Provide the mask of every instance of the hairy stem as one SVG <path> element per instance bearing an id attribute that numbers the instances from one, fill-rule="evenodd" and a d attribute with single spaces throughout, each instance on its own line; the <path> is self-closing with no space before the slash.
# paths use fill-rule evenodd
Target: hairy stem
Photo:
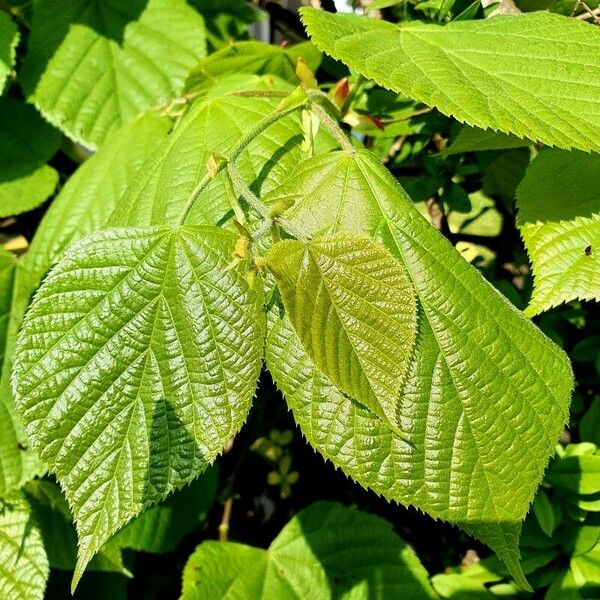
<path id="1" fill-rule="evenodd" d="M 317 102 L 311 102 L 309 105 L 310 110 L 316 115 L 319 120 L 333 137 L 338 141 L 342 149 L 352 155 L 356 154 L 356 150 L 345 131 L 340 126 L 336 120 Z"/>

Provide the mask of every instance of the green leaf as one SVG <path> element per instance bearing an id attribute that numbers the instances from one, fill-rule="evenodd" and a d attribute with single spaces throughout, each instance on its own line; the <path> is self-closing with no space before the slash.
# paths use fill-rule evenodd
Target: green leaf
<path id="1" fill-rule="evenodd" d="M 454 155 L 468 152 L 509 149 L 528 146 L 533 143 L 529 140 L 520 138 L 510 134 L 506 134 L 491 130 L 480 129 L 476 127 L 463 126 L 448 148 L 444 150 L 444 155 Z"/>
<path id="2" fill-rule="evenodd" d="M 312 72 L 318 69 L 321 59 L 321 54 L 312 43 L 308 42 L 285 47 L 271 45 L 256 41 L 242 41 L 227 46 L 203 59 L 191 71 L 185 86 L 188 93 L 207 81 L 227 75 L 243 73 L 259 75 L 273 75 L 292 84 L 298 84 L 298 78 L 296 74 L 296 62 L 301 56 L 305 61 Z"/>
<path id="3" fill-rule="evenodd" d="M 29 505 L 19 494 L 13 494 L 0 501 L 0 580 L 0 597 L 10 600 L 40 600 L 44 599 L 44 593 L 49 572 L 48 562 L 41 536 L 38 527 L 32 521 Z"/>
<path id="4" fill-rule="evenodd" d="M 369 600 L 373 598 L 435 598 L 425 570 L 412 550 L 394 532 L 390 524 L 378 517 L 333 503 L 319 502 L 300 512 L 285 526 L 267 550 L 234 543 L 203 542 L 189 558 L 184 571 L 182 600 L 216 600 L 228 598 L 276 598 L 280 600 L 307 598 L 314 600 Z"/>
<path id="5" fill-rule="evenodd" d="M 592 494 L 600 492 L 600 455 L 596 455 L 569 456 L 563 457 L 556 460 L 552 463 L 546 475 L 547 481 L 560 488 L 580 494 Z"/>
<path id="6" fill-rule="evenodd" d="M 143 226 L 169 224 L 176 225 L 179 221 L 183 208 L 195 194 L 195 188 L 206 172 L 206 163 L 213 154 L 227 156 L 228 150 L 249 130 L 276 108 L 278 99 L 227 96 L 207 99 L 193 105 L 173 133 L 164 140 L 144 167 L 111 216 L 110 224 L 116 226 Z M 266 193 L 286 177 L 289 172 L 301 159 L 301 128 L 297 118 L 290 116 L 276 123 L 251 143 L 238 160 L 238 165 L 245 179 L 256 193 Z M 207 187 L 195 202 L 186 223 L 212 225 L 226 221 L 232 211 L 228 187 L 225 183 L 225 174 L 221 173 Z"/>
<path id="7" fill-rule="evenodd" d="M 534 499 L 532 506 L 533 511 L 542 531 L 548 536 L 550 537 L 556 525 L 554 511 L 550 500 L 543 489 L 539 489 Z"/>
<path id="8" fill-rule="evenodd" d="M 67 182 L 53 202 L 39 225 L 24 261 L 23 268 L 25 272 L 23 293 L 29 297 L 37 288 L 48 271 L 59 259 L 70 244 L 103 227 L 134 178 L 161 141 L 165 138 L 170 126 L 170 120 L 150 112 L 108 136 L 106 145 L 80 166 Z"/>
<path id="9" fill-rule="evenodd" d="M 288 315 L 305 349 L 318 368 L 335 382 L 339 389 L 377 414 L 393 431 L 402 436 L 397 420 L 397 398 L 407 373 L 415 341 L 417 325 L 415 294 L 406 270 L 383 246 L 365 237 L 340 233 L 334 237 L 315 239 L 309 242 L 285 241 L 272 246 L 267 258 L 267 266 L 275 277 Z"/>
<path id="10" fill-rule="evenodd" d="M 75 585 L 88 562 L 106 540 L 140 512 L 191 481 L 211 463 L 247 417 L 261 364 L 264 322 L 261 295 L 250 288 L 241 270 L 228 268 L 236 236 L 212 227 L 171 229 L 165 228 L 108 230 L 88 236 L 70 248 L 37 293 L 20 332 L 16 353 L 21 358 L 13 367 L 13 387 L 19 412 L 32 443 L 61 483 L 75 517 L 79 540 L 79 556 L 74 578 Z"/>
<path id="11" fill-rule="evenodd" d="M 365 409 L 349 399 L 315 369 L 288 320 L 274 316 L 267 343 L 266 362 L 309 442 L 322 454 L 359 483 L 390 499 L 420 508 L 434 516 L 458 524 L 493 547 L 518 578 L 518 531 L 568 415 L 572 376 L 567 357 L 480 276 L 422 216 L 387 170 L 370 153 L 360 152 L 354 157 L 338 152 L 305 161 L 266 200 L 294 203 L 285 216 L 312 236 L 346 230 L 377 236 L 406 267 L 417 295 L 419 321 L 416 346 L 399 400 L 399 427 L 411 438 L 408 446 Z"/>
<path id="12" fill-rule="evenodd" d="M 578 20 L 540 12 L 524 15 L 503 15 L 484 20 L 453 22 L 443 26 L 413 22 L 398 26 L 387 22 L 354 15 L 331 14 L 324 11 L 306 8 L 301 11 L 302 19 L 313 42 L 318 48 L 381 85 L 424 103 L 473 126 L 496 130 L 563 148 L 578 148 L 584 150 L 600 150 L 600 143 L 592 115 L 600 113 L 600 73 L 596 67 L 596 57 L 600 51 L 600 30 Z"/>
<path id="13" fill-rule="evenodd" d="M 7 13 L 1 12 L 0 15 L 0 95 L 3 91 L 7 80 L 14 66 L 16 57 L 16 50 L 19 40 L 19 34 L 17 26 L 13 22 Z"/>
<path id="14" fill-rule="evenodd" d="M 600 154 L 547 150 L 540 153 L 531 164 L 517 192 L 518 224 L 532 263 L 534 278 L 534 292 L 526 314 L 534 315 L 565 302 L 576 299 L 600 301 L 600 191 L 595 183 L 600 175 Z"/>
<path id="15" fill-rule="evenodd" d="M 28 100 L 34 102 L 46 117 L 73 139 L 94 149 L 102 144 L 109 133 L 151 108 L 168 103 L 182 87 L 189 71 L 205 53 L 204 25 L 202 17 L 182 0 L 130 0 L 126 2 L 87 0 L 72 0 L 66 4 L 58 0 L 41 0 L 34 5 L 34 14 L 27 55 L 20 76 Z"/>
<path id="16" fill-rule="evenodd" d="M 581 419 L 579 425 L 580 436 L 582 441 L 592 442 L 593 443 L 600 446 L 600 397 L 596 397 L 593 401 L 589 409 Z"/>
<path id="17" fill-rule="evenodd" d="M 160 504 L 147 510 L 117 533 L 107 544 L 151 553 L 164 553 L 173 551 L 185 535 L 194 530 L 206 516 L 214 501 L 218 482 L 218 470 L 212 466 L 188 486 L 179 491 Z"/>
<path id="18" fill-rule="evenodd" d="M 14 279 L 17 266 L 17 261 L 13 254 L 10 253 L 0 246 L 0 370 L 5 357 L 6 341 L 11 309 L 11 304 Z"/>
<path id="19" fill-rule="evenodd" d="M 33 209 L 45 201 L 53 192 L 58 182 L 58 173 L 51 167 L 45 164 L 57 151 L 60 143 L 60 133 L 40 117 L 33 107 L 8 97 L 0 99 L 0 218 L 18 214 Z"/>
<path id="20" fill-rule="evenodd" d="M 234 40 L 248 37 L 247 31 L 248 25 L 260 19 L 261 13 L 245 0 L 190 0 L 190 4 L 194 6 L 205 19 L 207 40 L 209 49 L 216 49 L 230 43 Z"/>
<path id="21" fill-rule="evenodd" d="M 45 479 L 37 479 L 27 483 L 23 490 L 31 508 L 32 514 L 40 531 L 47 554 L 50 568 L 71 571 L 75 568 L 77 557 L 77 537 L 71 514 L 66 500 L 57 485 Z M 102 548 L 99 552 L 90 562 L 88 566 L 88 571 L 118 572 L 125 575 L 129 575 L 122 562 L 120 548 L 109 543 Z"/>

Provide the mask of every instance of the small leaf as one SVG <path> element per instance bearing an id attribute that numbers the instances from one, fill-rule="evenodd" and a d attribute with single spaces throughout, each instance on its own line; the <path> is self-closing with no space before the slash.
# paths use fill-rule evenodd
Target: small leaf
<path id="1" fill-rule="evenodd" d="M 79 556 L 73 584 L 77 583 L 87 563 L 110 536 L 143 510 L 159 502 L 204 471 L 242 425 L 248 413 L 261 364 L 264 322 L 261 295 L 250 289 L 240 269 L 227 269 L 236 237 L 215 227 L 176 229 L 165 228 L 108 230 L 87 236 L 68 251 L 39 290 L 23 324 L 18 341 L 13 376 L 15 400 L 31 442 L 60 481 L 75 517 L 79 540 Z"/>
<path id="2" fill-rule="evenodd" d="M 600 176 L 600 154 L 591 154 L 553 150 L 545 150 L 538 155 L 531 164 L 517 192 L 518 224 L 531 260 L 534 277 L 534 291 L 526 314 L 534 315 L 571 300 L 579 299 L 600 301 L 600 190 L 596 182 Z"/>
<path id="3" fill-rule="evenodd" d="M 0 94 L 2 94 L 7 79 L 13 69 L 16 57 L 16 50 L 19 40 L 19 34 L 17 26 L 13 22 L 8 14 L 4 12 L 0 12 Z"/>
<path id="4" fill-rule="evenodd" d="M 555 517 L 551 502 L 543 489 L 539 489 L 533 501 L 532 508 L 541 529 L 547 536 L 551 536 L 555 526 Z"/>
<path id="5" fill-rule="evenodd" d="M 66 3 L 56 0 L 35 1 L 27 54 L 20 75 L 22 84 L 29 101 L 34 102 L 48 119 L 74 140 L 93 148 L 100 146 L 109 133 L 151 108 L 168 103 L 183 86 L 187 73 L 205 53 L 204 20 L 183 0 L 130 0 L 124 3 L 98 2 L 94 0 L 71 0 Z"/>
<path id="6" fill-rule="evenodd" d="M 49 571 L 48 561 L 39 529 L 33 520 L 28 503 L 19 494 L 13 494 L 1 500 L 0 511 L 0 584 L 0 597 L 9 600 L 43 600 Z"/>
<path id="7" fill-rule="evenodd" d="M 307 243 L 296 241 L 284 241 L 273 246 L 268 254 L 267 265 L 275 277 L 288 315 L 304 347 L 319 369 L 334 381 L 341 390 L 374 412 L 399 435 L 397 398 L 407 372 L 416 334 L 416 305 L 414 291 L 406 270 L 384 247 L 365 237 L 346 234 L 329 238 L 315 239 Z"/>
<path id="8" fill-rule="evenodd" d="M 42 119 L 33 107 L 8 97 L 2 97 L 0 101 L 0 218 L 18 214 L 31 210 L 45 201 L 53 192 L 58 182 L 58 173 L 51 167 L 45 164 L 57 151 L 60 143 L 60 133 Z"/>
<path id="9" fill-rule="evenodd" d="M 530 140 L 520 138 L 510 134 L 506 134 L 491 130 L 486 130 L 475 127 L 464 126 L 453 140 L 448 148 L 444 150 L 444 155 L 453 155 L 468 152 L 509 149 L 523 147 L 533 144 Z"/>
<path id="10" fill-rule="evenodd" d="M 0 245 L 0 368 L 1 370 L 5 355 L 8 327 L 11 314 L 12 296 L 14 279 L 17 266 L 17 259 Z"/>
<path id="11" fill-rule="evenodd" d="M 203 542 L 189 558 L 184 570 L 181 600 L 218 600 L 228 598 L 294 600 L 308 597 L 312 600 L 328 600 L 335 598 L 358 600 L 370 600 L 374 598 L 391 598 L 432 599 L 436 597 L 428 581 L 427 573 L 412 550 L 394 532 L 390 524 L 378 517 L 333 503 L 319 502 L 300 512 L 285 526 L 267 550 L 236 543 Z"/>
<path id="12" fill-rule="evenodd" d="M 333 14 L 305 7 L 301 12 L 302 19 L 313 42 L 321 50 L 381 85 L 424 103 L 473 126 L 500 131 L 558 147 L 599 151 L 600 143 L 592 115 L 600 113 L 600 73 L 595 59 L 600 51 L 600 30 L 578 20 L 542 12 L 519 15 L 503 15 L 483 20 L 452 22 L 444 26 L 414 22 L 398 25 L 357 15 Z"/>

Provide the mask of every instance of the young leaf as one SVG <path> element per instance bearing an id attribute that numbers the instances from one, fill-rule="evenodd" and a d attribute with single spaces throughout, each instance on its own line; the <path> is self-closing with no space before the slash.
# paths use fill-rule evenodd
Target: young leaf
<path id="1" fill-rule="evenodd" d="M 16 48 L 19 41 L 19 33 L 17 27 L 13 22 L 7 13 L 1 11 L 0 16 L 0 94 L 3 92 L 6 81 L 14 66 L 16 55 Z"/>
<path id="2" fill-rule="evenodd" d="M 4 498 L 0 510 L 0 583 L 0 597 L 12 600 L 43 600 L 49 569 L 47 557 L 38 527 L 33 523 L 29 505 L 19 494 L 13 494 Z"/>
<path id="3" fill-rule="evenodd" d="M 534 315 L 568 301 L 576 299 L 600 301 L 600 193 L 597 182 L 600 172 L 600 155 L 554 150 L 547 150 L 540 153 L 531 164 L 517 192 L 518 224 L 532 263 L 534 278 L 534 292 L 526 314 Z"/>
<path id="4" fill-rule="evenodd" d="M 0 98 L 0 218 L 18 214 L 33 209 L 45 201 L 53 192 L 58 181 L 58 173 L 51 167 L 45 164 L 57 151 L 60 143 L 60 133 L 43 120 L 33 107 L 13 99 L 14 98 Z"/>
<path id="5" fill-rule="evenodd" d="M 90 235 L 70 248 L 37 293 L 20 332 L 16 352 L 20 359 L 13 367 L 13 386 L 16 403 L 30 439 L 61 483 L 75 517 L 79 540 L 79 556 L 73 584 L 77 583 L 87 563 L 106 540 L 132 518 L 199 475 L 239 429 L 247 416 L 261 364 L 264 323 L 261 295 L 250 288 L 241 270 L 228 268 L 237 236 L 214 227 L 173 229 L 165 228 L 108 230 Z"/>
<path id="6" fill-rule="evenodd" d="M 399 428 L 408 434 L 412 444 L 405 444 L 368 411 L 339 392 L 332 382 L 318 372 L 286 319 L 275 318 L 267 340 L 266 362 L 310 443 L 355 480 L 389 499 L 416 506 L 434 516 L 458 524 L 493 547 L 519 577 L 517 545 L 520 523 L 526 513 L 568 414 L 572 377 L 567 357 L 481 277 L 424 218 L 376 157 L 361 151 L 354 157 L 338 152 L 302 162 L 284 185 L 270 193 L 269 200 L 296 201 L 286 216 L 310 235 L 329 233 L 344 229 L 378 237 L 406 267 L 417 295 L 419 320 L 416 345 L 398 403 Z"/>
<path id="7" fill-rule="evenodd" d="M 72 0 L 66 3 L 55 0 L 41 0 L 34 5 L 34 14 L 27 55 L 20 76 L 28 100 L 34 102 L 48 119 L 73 139 L 93 148 L 100 146 L 108 134 L 147 110 L 166 103 L 182 88 L 188 72 L 205 53 L 204 20 L 183 0 L 129 0 L 125 3 L 101 2 L 94 0 Z"/>
<path id="8" fill-rule="evenodd" d="M 331 14 L 324 11 L 306 8 L 301 11 L 302 19 L 313 42 L 318 48 L 383 86 L 422 102 L 471 125 L 486 129 L 490 128 L 558 147 L 600 151 L 600 141 L 591 115 L 600 113 L 600 74 L 595 59 L 600 51 L 600 30 L 581 21 L 543 12 L 520 15 L 503 15 L 483 20 L 453 22 L 443 26 L 413 22 L 400 25 L 354 15 Z"/>
<path id="9" fill-rule="evenodd" d="M 267 550 L 235 543 L 203 542 L 190 557 L 184 571 L 181 600 L 214 600 L 224 598 L 275 598 L 279 600 L 349 598 L 356 600 L 369 600 L 373 598 L 402 598 L 427 599 L 435 597 L 424 568 L 413 551 L 394 532 L 390 524 L 379 517 L 333 503 L 319 502 L 300 512 L 285 526 Z"/>
<path id="10" fill-rule="evenodd" d="M 340 233 L 335 237 L 315 239 L 309 242 L 289 241 L 280 242 L 272 247 L 267 258 L 268 267 L 275 277 L 288 315 L 304 347 L 318 368 L 335 382 L 341 390 L 370 409 L 399 435 L 397 398 L 408 369 L 417 330 L 415 294 L 406 270 L 383 246 L 365 237 Z"/>

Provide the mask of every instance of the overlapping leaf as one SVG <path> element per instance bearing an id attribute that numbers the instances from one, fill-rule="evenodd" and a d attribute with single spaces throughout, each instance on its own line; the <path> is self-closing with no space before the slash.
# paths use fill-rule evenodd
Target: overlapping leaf
<path id="1" fill-rule="evenodd" d="M 5 86 L 8 77 L 14 65 L 16 54 L 16 49 L 19 39 L 18 29 L 7 13 L 1 11 L 0 16 L 0 95 Z"/>
<path id="2" fill-rule="evenodd" d="M 333 503 L 319 502 L 299 513 L 285 526 L 267 550 L 230 542 L 226 543 L 208 542 L 201 544 L 190 558 L 184 570 L 182 600 L 223 600 L 227 598 L 241 598 L 291 600 L 306 598 L 313 600 L 370 600 L 374 598 L 401 598 L 422 599 L 435 598 L 425 570 L 412 550 L 393 531 L 389 523 L 375 516 Z"/>
<path id="3" fill-rule="evenodd" d="M 58 173 L 45 163 L 53 156 L 58 149 L 60 141 L 60 133 L 43 120 L 34 108 L 11 98 L 0 98 L 0 218 L 21 213 L 35 208 L 47 199 L 53 192 L 58 182 Z"/>
<path id="4" fill-rule="evenodd" d="M 600 301 L 600 190 L 597 184 L 600 173 L 600 155 L 554 150 L 545 150 L 532 162 L 517 192 L 518 224 L 531 260 L 534 276 L 534 292 L 526 313 L 534 315 L 567 301 L 578 299 Z"/>
<path id="5" fill-rule="evenodd" d="M 557 15 L 540 12 L 523 15 L 504 15 L 484 20 L 452 22 L 444 26 L 411 22 L 399 26 L 383 21 L 352 15 L 335 15 L 313 9 L 302 9 L 302 19 L 313 42 L 320 49 L 383 86 L 425 103 L 468 124 L 486 129 L 490 128 L 563 148 L 576 148 L 584 150 L 600 150 L 600 145 L 593 116 L 600 112 L 600 73 L 595 66 L 600 49 L 600 30 L 583 22 Z"/>
<path id="6" fill-rule="evenodd" d="M 124 3 L 119 1 L 75 0 L 65 3 L 58 0 L 41 0 L 36 2 L 27 55 L 20 76 L 28 98 L 38 106 L 47 118 L 73 139 L 94 148 L 102 144 L 108 134 L 150 108 L 165 104 L 174 97 L 182 87 L 189 71 L 205 53 L 204 19 L 183 0 L 130 0 Z"/>
<path id="7" fill-rule="evenodd" d="M 49 571 L 48 561 L 39 529 L 33 521 L 29 505 L 19 494 L 14 494 L 4 498 L 0 512 L 0 597 L 12 600 L 43 600 Z"/>
<path id="8" fill-rule="evenodd" d="M 10 253 L 0 246 L 0 370 L 5 356 L 6 340 L 10 316 L 13 286 L 17 263 L 16 258 Z"/>
<path id="9" fill-rule="evenodd" d="M 100 546 L 129 520 L 196 477 L 212 461 L 241 426 L 247 416 L 261 363 L 264 322 L 260 295 L 250 288 L 241 270 L 228 268 L 236 236 L 215 228 L 152 228 L 109 230 L 93 234 L 71 247 L 40 288 L 23 324 L 16 351 L 21 359 L 13 367 L 13 387 L 19 412 L 32 443 L 60 481 L 75 517 L 80 546 L 74 584 Z"/>
<path id="10" fill-rule="evenodd" d="M 313 364 L 286 319 L 276 315 L 268 336 L 266 357 L 268 366 L 307 437 L 318 450 L 357 481 L 388 498 L 416 506 L 434 516 L 456 523 L 491 545 L 519 577 L 517 542 L 519 528 L 567 417 L 572 377 L 566 356 L 490 286 L 420 214 L 402 190 L 374 156 L 362 152 L 353 157 L 338 152 L 305 161 L 270 198 L 294 203 L 287 216 L 311 235 L 329 233 L 343 229 L 374 235 L 405 265 L 418 298 L 419 324 L 416 346 L 398 404 L 398 424 L 412 443 L 407 445 L 364 408 L 341 393 Z"/>
<path id="11" fill-rule="evenodd" d="M 397 398 L 408 369 L 417 331 L 416 301 L 411 282 L 405 269 L 384 247 L 365 237 L 347 234 L 313 240 L 309 242 L 287 241 L 276 244 L 269 252 L 267 263 L 277 282 L 288 316 L 305 348 L 317 367 L 334 381 L 338 388 L 377 414 L 392 430 L 402 437 L 397 421 Z"/>

